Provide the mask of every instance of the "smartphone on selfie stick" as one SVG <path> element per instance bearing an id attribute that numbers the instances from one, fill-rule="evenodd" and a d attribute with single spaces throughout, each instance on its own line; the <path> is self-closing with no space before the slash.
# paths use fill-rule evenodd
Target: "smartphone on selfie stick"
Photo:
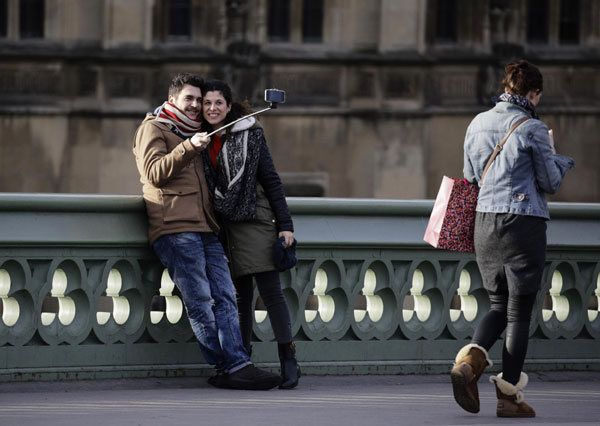
<path id="1" fill-rule="evenodd" d="M 264 97 L 265 101 L 270 103 L 269 107 L 253 113 L 244 116 L 223 126 L 207 135 L 209 137 L 234 124 L 247 118 L 267 111 L 272 109 L 276 109 L 279 103 L 285 103 L 285 91 L 276 89 L 266 89 L 264 93 Z"/>

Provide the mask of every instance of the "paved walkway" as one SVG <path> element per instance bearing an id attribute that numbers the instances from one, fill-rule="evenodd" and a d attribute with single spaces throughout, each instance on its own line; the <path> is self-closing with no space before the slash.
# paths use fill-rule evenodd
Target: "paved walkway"
<path id="1" fill-rule="evenodd" d="M 251 392 L 215 389 L 206 384 L 206 378 L 144 379 L 35 383 L 0 383 L 0 426 L 56 425 L 67 426 L 75 425 L 94 426 L 123 425 L 166 426 L 189 425 L 228 425 L 243 426 L 262 425 L 285 426 L 289 425 L 314 426 L 342 425 L 346 426 L 409 425 L 510 425 L 525 424 L 548 425 L 600 425 L 600 373 L 558 373 L 531 374 L 525 398 L 537 411 L 538 417 L 531 419 L 500 419 L 495 416 L 495 395 L 487 376 L 483 376 L 480 387 L 482 407 L 481 412 L 475 415 L 462 411 L 453 400 L 448 376 L 315 376 L 302 377 L 299 388 L 289 391 L 276 390 Z"/>

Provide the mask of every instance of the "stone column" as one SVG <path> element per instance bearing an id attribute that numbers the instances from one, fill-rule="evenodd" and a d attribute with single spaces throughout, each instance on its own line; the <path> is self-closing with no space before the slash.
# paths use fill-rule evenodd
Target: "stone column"
<path id="1" fill-rule="evenodd" d="M 325 0 L 323 30 L 323 42 L 330 48 L 345 50 L 367 50 L 376 51 L 379 40 L 379 33 L 381 14 L 381 6 L 379 2 L 373 1 L 349 0 Z"/>
<path id="2" fill-rule="evenodd" d="M 75 2 L 68 0 L 46 0 L 45 35 L 46 39 L 59 42 L 66 45 L 89 44 L 95 42 L 99 44 L 103 39 L 104 5 L 104 0 L 82 0 Z"/>
<path id="3" fill-rule="evenodd" d="M 394 0 L 381 0 L 381 23 L 379 37 L 379 51 L 382 52 L 404 50 L 412 50 L 416 48 L 418 52 L 423 52 L 425 49 L 426 2 L 418 0 L 406 0 L 401 2 Z"/>
<path id="4" fill-rule="evenodd" d="M 151 25 L 151 21 L 147 22 L 147 13 L 148 9 L 152 10 L 152 3 L 147 0 L 129 0 L 125 2 L 118 0 L 106 0 L 104 4 L 104 30 L 103 47 L 108 49 L 123 46 L 148 46 L 148 41 L 149 35 L 147 27 Z"/>
<path id="5" fill-rule="evenodd" d="M 600 46 L 600 2 L 593 0 L 581 0 L 581 37 L 580 44 L 588 46 Z"/>

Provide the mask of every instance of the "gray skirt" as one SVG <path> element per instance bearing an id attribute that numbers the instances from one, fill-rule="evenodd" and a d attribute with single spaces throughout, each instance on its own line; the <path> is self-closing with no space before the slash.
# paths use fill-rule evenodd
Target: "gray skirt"
<path id="1" fill-rule="evenodd" d="M 513 295 L 525 295 L 538 292 L 540 288 L 546 256 L 546 220 L 540 217 L 520 215 L 508 213 L 488 213 L 476 212 L 474 239 L 476 259 L 483 281 L 484 286 L 490 293 L 507 293 Z"/>

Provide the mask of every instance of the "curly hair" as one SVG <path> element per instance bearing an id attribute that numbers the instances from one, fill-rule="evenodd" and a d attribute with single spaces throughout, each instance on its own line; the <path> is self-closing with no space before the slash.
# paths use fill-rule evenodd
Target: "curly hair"
<path id="1" fill-rule="evenodd" d="M 505 74 L 501 84 L 509 93 L 517 95 L 524 96 L 531 91 L 543 91 L 543 78 L 541 73 L 537 67 L 525 60 L 520 60 L 508 63 L 505 68 Z"/>

